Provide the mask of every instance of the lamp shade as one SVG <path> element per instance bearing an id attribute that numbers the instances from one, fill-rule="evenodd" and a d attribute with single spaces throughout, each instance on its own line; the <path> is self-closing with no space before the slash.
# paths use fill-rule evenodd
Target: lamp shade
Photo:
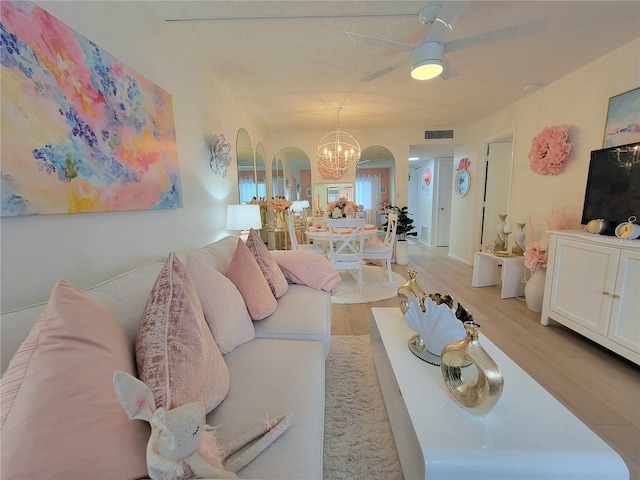
<path id="1" fill-rule="evenodd" d="M 443 69 L 444 44 L 437 42 L 427 42 L 414 48 L 411 52 L 411 61 L 412 67 L 411 74 L 412 78 L 419 80 L 428 80 L 436 77 L 442 73 Z"/>
<path id="2" fill-rule="evenodd" d="M 227 230 L 237 230 L 242 231 L 252 229 L 262 229 L 262 224 L 260 212 L 260 206 L 257 204 L 241 204 L 239 205 L 227 205 Z"/>

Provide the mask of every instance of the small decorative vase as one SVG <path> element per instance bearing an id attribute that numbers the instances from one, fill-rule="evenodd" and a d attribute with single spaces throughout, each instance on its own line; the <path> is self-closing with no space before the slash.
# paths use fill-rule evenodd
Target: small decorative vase
<path id="1" fill-rule="evenodd" d="M 402 313 L 405 314 L 408 309 L 408 304 L 416 298 L 424 297 L 426 294 L 420 285 L 416 281 L 417 272 L 413 270 L 409 270 L 408 273 L 411 278 L 399 286 L 397 292 L 397 297 Z"/>
<path id="2" fill-rule="evenodd" d="M 505 235 L 504 230 L 506 219 L 508 214 L 499 214 L 499 222 L 496 228 L 497 236 L 495 242 L 495 251 L 504 251 L 506 247 L 505 240 Z"/>
<path id="3" fill-rule="evenodd" d="M 479 343 L 478 338 L 481 326 L 473 321 L 464 322 L 466 333 L 465 339 L 447 344 L 443 349 L 441 355 L 441 369 L 450 397 L 464 409 L 477 416 L 485 416 L 494 408 L 502 393 L 504 382 L 503 375 L 495 362 Z M 477 372 L 477 380 L 472 384 L 466 382 L 462 377 L 462 367 L 472 363 Z"/>
<path id="4" fill-rule="evenodd" d="M 277 229 L 281 229 L 285 228 L 285 222 L 284 211 L 279 211 L 281 212 L 276 212 L 276 227 Z"/>
<path id="5" fill-rule="evenodd" d="M 543 298 L 545 286 L 546 274 L 546 267 L 542 267 L 535 270 L 525 285 L 525 297 L 528 308 L 533 311 L 538 313 L 542 312 Z"/>
<path id="6" fill-rule="evenodd" d="M 525 223 L 517 223 L 518 229 L 519 229 L 514 236 L 515 243 L 512 248 L 512 254 L 520 256 L 524 254 L 525 246 L 525 241 L 526 235 L 524 231 Z"/>

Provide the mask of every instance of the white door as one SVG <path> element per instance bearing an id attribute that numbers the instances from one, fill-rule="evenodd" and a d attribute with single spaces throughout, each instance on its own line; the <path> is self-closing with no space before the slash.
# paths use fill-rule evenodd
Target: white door
<path id="1" fill-rule="evenodd" d="M 436 246 L 449 246 L 451 214 L 451 203 L 453 180 L 453 159 L 439 159 L 435 162 L 437 166 L 436 170 L 437 182 L 436 203 L 435 207 L 436 211 Z"/>
<path id="2" fill-rule="evenodd" d="M 480 244 L 484 245 L 495 240 L 497 235 L 496 228 L 499 220 L 498 214 L 508 214 L 509 187 L 510 189 L 512 157 L 512 148 L 511 135 L 506 143 L 501 140 L 495 142 L 489 143 L 486 161 L 486 168 L 482 235 Z M 511 222 L 514 220 L 508 217 L 506 222 Z"/>

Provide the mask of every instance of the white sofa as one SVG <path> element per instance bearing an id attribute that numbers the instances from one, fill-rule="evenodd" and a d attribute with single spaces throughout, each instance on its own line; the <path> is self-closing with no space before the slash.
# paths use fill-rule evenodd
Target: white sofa
<path id="1" fill-rule="evenodd" d="M 287 431 L 253 461 L 237 473 L 240 478 L 283 479 L 322 479 L 325 389 L 324 363 L 329 351 L 331 326 L 331 303 L 329 294 L 303 285 L 290 284 L 286 294 L 278 300 L 278 307 L 275 313 L 263 320 L 255 323 L 256 339 L 239 346 L 224 356 L 230 375 L 230 387 L 226 399 L 207 416 L 207 424 L 217 426 L 217 436 L 222 444 L 234 439 L 269 418 L 285 413 L 293 414 L 292 424 Z M 141 267 L 88 289 L 84 292 L 104 305 L 122 324 L 134 349 L 139 324 L 147 299 L 164 261 L 159 261 Z M 1 314 L 1 367 L 4 374 L 12 357 L 46 306 L 43 304 Z M 226 238 L 198 250 L 214 256 L 216 270 L 225 274 L 238 240 L 232 237 Z"/>

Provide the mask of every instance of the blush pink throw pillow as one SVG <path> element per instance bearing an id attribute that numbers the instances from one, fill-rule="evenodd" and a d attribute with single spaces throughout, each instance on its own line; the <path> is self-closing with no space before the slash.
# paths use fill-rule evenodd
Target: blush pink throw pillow
<path id="1" fill-rule="evenodd" d="M 243 298 L 235 285 L 226 277 L 202 259 L 197 254 L 189 253 L 186 257 L 186 267 L 189 276 L 192 280 L 201 302 L 203 308 L 205 319 L 222 354 L 226 354 L 230 352 L 236 347 L 251 340 L 255 339 L 255 330 Z"/>
<path id="2" fill-rule="evenodd" d="M 288 290 L 288 282 L 280 268 L 271 255 L 265 244 L 255 230 L 251 229 L 246 242 L 246 245 L 255 258 L 275 298 L 279 298 L 285 294 Z"/>
<path id="3" fill-rule="evenodd" d="M 333 296 L 338 292 L 341 281 L 340 275 L 333 266 L 327 257 L 322 256 L 315 253 L 302 251 L 271 251 L 270 253 L 282 270 L 287 279 L 296 284 L 303 284 L 315 289 L 329 292 Z"/>
<path id="4" fill-rule="evenodd" d="M 235 250 L 228 269 L 227 276 L 235 285 L 242 295 L 252 320 L 256 321 L 261 320 L 272 314 L 277 308 L 277 302 L 256 260 L 243 241 L 239 241 Z"/>
<path id="5" fill-rule="evenodd" d="M 0 390 L 2 416 L 0 420 L 2 478 L 34 479 L 39 478 L 100 478 L 107 475 L 111 478 L 132 479 L 148 476 L 145 451 L 150 432 L 148 423 L 130 420 L 118 400 L 113 382 L 113 371 L 121 370 L 135 375 L 135 359 L 125 332 L 117 320 L 106 308 L 61 279 L 52 290 L 47 307 L 12 359 L 2 379 Z"/>
<path id="6" fill-rule="evenodd" d="M 139 378 L 152 390 L 157 408 L 171 409 L 192 402 L 200 402 L 208 413 L 220 404 L 227 395 L 230 384 L 229 371 L 204 317 L 203 310 L 194 286 L 181 263 L 172 251 L 167 261 L 160 272 L 147 301 L 136 343 L 136 356 Z"/>

